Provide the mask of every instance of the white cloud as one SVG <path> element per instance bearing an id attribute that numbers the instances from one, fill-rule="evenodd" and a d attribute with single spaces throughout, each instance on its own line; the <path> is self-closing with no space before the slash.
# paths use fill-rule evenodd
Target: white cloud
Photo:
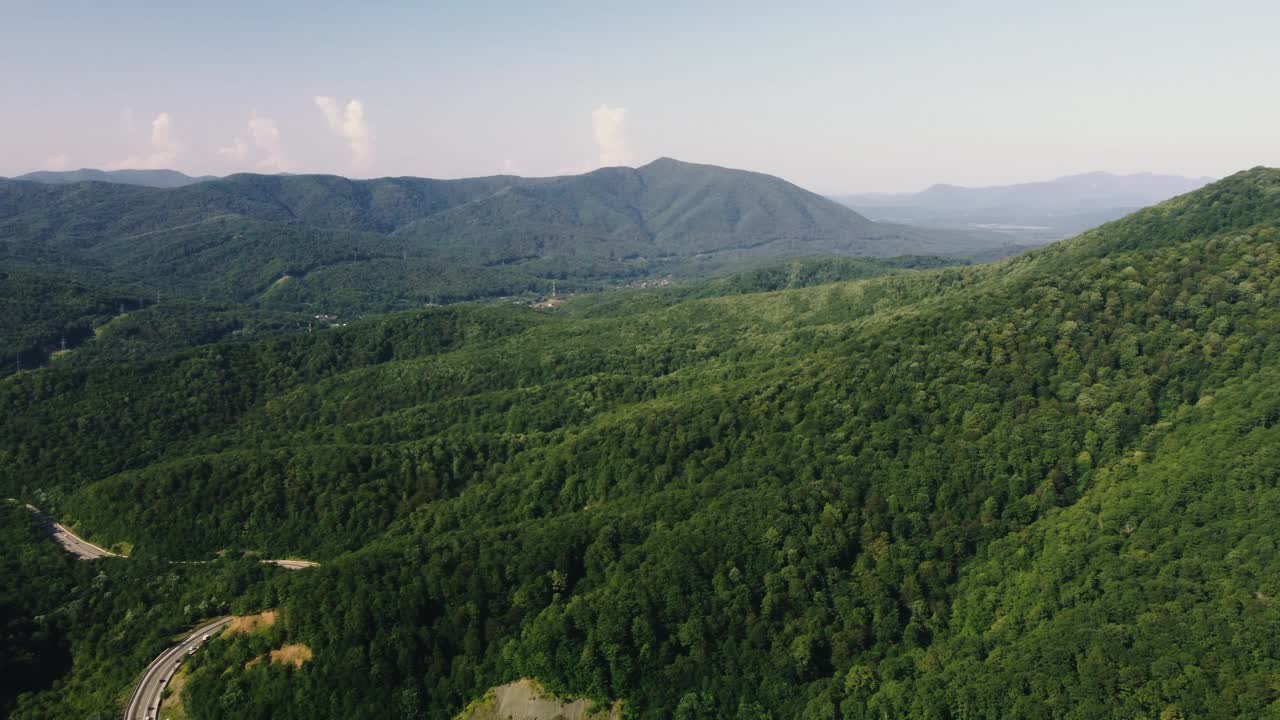
<path id="1" fill-rule="evenodd" d="M 359 100 L 351 99 L 343 109 L 335 99 L 325 96 L 315 96 L 314 102 L 324 115 L 329 128 L 336 134 L 346 140 L 350 147 L 353 167 L 363 170 L 368 168 L 372 155 L 374 138 L 365 120 L 363 104 Z"/>
<path id="2" fill-rule="evenodd" d="M 284 150 L 279 129 L 275 121 L 271 118 L 259 115 L 255 110 L 251 110 L 247 124 L 249 141 L 242 135 L 233 136 L 230 144 L 217 149 L 217 154 L 230 162 L 239 165 L 253 157 L 255 168 L 266 172 L 283 172 L 290 169 L 290 163 Z"/>
<path id="3" fill-rule="evenodd" d="M 171 116 L 167 113 L 161 113 L 152 121 L 151 145 L 154 157 L 169 162 L 180 152 L 180 146 L 174 135 Z"/>
<path id="4" fill-rule="evenodd" d="M 633 161 L 633 156 L 628 146 L 626 136 L 626 128 L 627 108 L 612 108 L 603 104 L 592 112 L 593 131 L 599 154 L 598 167 L 629 166 Z"/>
<path id="5" fill-rule="evenodd" d="M 248 146 L 244 139 L 237 135 L 232 141 L 232 145 L 218 148 L 218 154 L 231 160 L 237 162 L 242 162 L 246 159 L 248 152 Z"/>
<path id="6" fill-rule="evenodd" d="M 161 112 L 152 121 L 148 152 L 129 156 L 121 161 L 107 165 L 107 169 L 152 169 L 172 167 L 182 148 L 176 137 L 171 116 L 166 112 Z"/>
<path id="7" fill-rule="evenodd" d="M 519 175 L 522 171 L 516 162 L 510 159 L 504 159 L 501 171 L 501 175 Z"/>
<path id="8" fill-rule="evenodd" d="M 63 171 L 70 168 L 70 161 L 69 156 L 65 153 L 60 153 L 46 158 L 42 164 L 40 169 L 50 171 Z"/>
<path id="9" fill-rule="evenodd" d="M 260 169 L 275 172 L 281 172 L 288 169 L 289 163 L 282 146 L 279 129 L 273 119 L 258 115 L 255 111 L 251 111 L 249 122 L 249 128 L 254 147 L 262 157 L 258 160 L 257 165 Z"/>

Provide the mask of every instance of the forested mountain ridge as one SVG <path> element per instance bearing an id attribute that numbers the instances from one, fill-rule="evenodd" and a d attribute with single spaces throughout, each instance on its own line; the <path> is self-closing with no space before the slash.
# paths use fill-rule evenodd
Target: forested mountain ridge
<path id="1" fill-rule="evenodd" d="M 263 221 L 298 221 L 310 226 L 361 232 L 391 233 L 434 215 L 512 191 L 555 208 L 592 233 L 650 236 L 661 244 L 678 245 L 683 238 L 712 230 L 718 235 L 742 234 L 742 238 L 849 239 L 878 234 L 870 222 L 837 203 L 769 175 L 662 158 L 640 168 L 605 168 L 580 175 L 543 178 L 500 176 L 455 180 L 438 180 L 409 177 L 357 180 L 325 175 L 231 175 L 161 194 L 145 188 L 105 183 L 83 185 L 74 189 L 43 185 L 33 188 L 6 183 L 6 215 L 29 213 L 52 218 L 53 232 L 39 239 L 79 237 L 76 220 L 105 226 L 106 237 L 152 230 L 224 211 Z M 85 217 L 70 217 L 53 205 L 71 202 Z"/>
<path id="2" fill-rule="evenodd" d="M 190 176 L 178 171 L 165 169 L 141 169 L 101 170 L 84 168 L 78 170 L 58 171 L 42 170 L 17 176 L 11 179 L 51 184 L 70 184 L 88 181 L 104 182 L 165 188 L 182 186 L 215 179 L 215 176 Z"/>
<path id="3" fill-rule="evenodd" d="M 771 259 L 819 255 L 894 256 L 908 254 L 957 255 L 1000 249 L 1004 240 L 990 234 L 923 230 L 873 223 L 840 205 L 772 176 L 663 159 L 639 168 L 606 168 L 576 176 L 530 179 L 508 176 L 453 180 L 402 178 L 359 180 L 317 175 L 238 175 L 167 189 L 94 182 L 57 185 L 0 180 L 0 250 L 11 265 L 33 264 L 38 270 L 78 270 L 101 282 L 126 282 L 169 293 L 285 310 L 312 309 L 343 314 L 417 307 L 427 303 L 544 291 L 556 280 L 566 290 L 671 273 L 695 276 Z"/>
<path id="4" fill-rule="evenodd" d="M 1257 168 L 1042 251 L 987 266 L 903 271 L 788 290 L 790 272 L 759 275 L 760 292 L 661 290 L 582 299 L 549 314 L 512 306 L 442 308 L 263 342 L 209 346 L 124 367 L 43 370 L 0 380 L 0 491 L 33 498 L 99 543 L 131 542 L 137 557 L 209 558 L 219 549 L 311 554 L 326 565 L 258 590 L 282 608 L 282 634 L 315 650 L 304 669 L 245 665 L 258 650 L 237 641 L 197 659 L 186 695 L 190 717 L 385 717 L 391 700 L 405 717 L 448 718 L 493 685 L 529 675 L 559 691 L 624 702 L 630 718 L 1245 717 L 1274 712 L 1280 563 L 1273 547 L 1280 428 L 1280 171 Z M 75 705 L 75 692 L 55 690 L 18 701 L 17 718 Z"/>
<path id="5" fill-rule="evenodd" d="M 577 176 L 530 179 L 508 176 L 453 180 L 406 178 L 355 180 L 334 176 L 241 174 L 168 189 L 102 182 L 51 184 L 0 180 L 0 284 L 9 311 L 0 316 L 0 347 L 6 369 L 41 364 L 67 337 L 74 345 L 119 313 L 119 308 L 142 309 L 151 301 L 212 307 L 208 314 L 256 316 L 293 313 L 352 316 L 499 296 L 537 297 L 557 285 L 560 293 L 616 287 L 640 279 L 674 275 L 686 281 L 790 257 L 830 255 L 876 256 L 1005 253 L 1001 237 L 906 228 L 870 222 L 838 204 L 768 175 L 662 159 L 640 168 L 607 168 Z M 204 324 L 205 313 L 191 309 L 191 322 Z"/>

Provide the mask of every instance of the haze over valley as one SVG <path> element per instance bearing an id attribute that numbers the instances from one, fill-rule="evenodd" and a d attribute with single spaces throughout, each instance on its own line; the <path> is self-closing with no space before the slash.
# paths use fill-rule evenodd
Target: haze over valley
<path id="1" fill-rule="evenodd" d="M 1212 178 L 1192 178 L 1146 173 L 1126 175 L 1094 172 L 1037 182 L 975 188 L 936 184 L 918 193 L 904 194 L 878 193 L 832 196 L 838 201 L 877 221 L 904 223 L 926 227 L 993 230 L 1024 244 L 1037 245 L 1070 237 L 1143 208 L 1202 187 L 1211 182 Z"/>

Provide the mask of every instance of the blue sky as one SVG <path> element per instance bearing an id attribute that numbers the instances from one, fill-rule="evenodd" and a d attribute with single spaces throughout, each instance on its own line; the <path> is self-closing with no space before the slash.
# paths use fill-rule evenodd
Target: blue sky
<path id="1" fill-rule="evenodd" d="M 822 192 L 916 190 L 937 181 L 973 185 L 1023 181 L 1094 170 L 1218 176 L 1258 164 L 1280 165 L 1279 3 L 1272 0 L 1058 2 L 974 0 L 962 2 L 625 3 L 521 2 L 301 3 L 261 1 L 249 3 L 0 2 L 0 176 L 47 168 L 166 165 L 191 173 L 274 171 L 455 177 L 511 172 L 533 176 L 578 171 L 606 164 L 639 164 L 663 156 L 770 172 Z"/>

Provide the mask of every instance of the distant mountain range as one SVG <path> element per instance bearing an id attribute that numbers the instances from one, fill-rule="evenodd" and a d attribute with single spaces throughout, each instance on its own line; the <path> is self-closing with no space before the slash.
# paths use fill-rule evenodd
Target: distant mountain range
<path id="1" fill-rule="evenodd" d="M 1004 232 L 1021 241 L 1037 244 L 1070 236 L 1128 214 L 1136 210 L 1200 188 L 1211 182 L 1211 178 L 1193 178 L 1145 173 L 1127 175 L 1093 172 L 1040 182 L 972 188 L 938 184 L 918 193 L 902 194 L 868 194 L 837 196 L 836 200 L 874 219 L 922 226 L 952 228 L 979 228 Z"/>
<path id="2" fill-rule="evenodd" d="M 576 176 L 530 179 L 508 176 L 445 180 L 403 177 L 360 181 L 326 175 L 236 175 L 164 189 L 122 184 L 114 173 L 111 182 L 44 183 L 0 180 L 0 253 L 45 269 L 74 269 L 116 282 L 137 283 L 180 294 L 279 307 L 379 311 L 446 301 L 544 291 L 556 280 L 562 290 L 665 274 L 697 276 L 778 258 L 824 255 L 865 256 L 1002 254 L 1006 240 L 997 233 L 930 229 L 872 222 L 846 207 L 775 177 L 664 158 L 639 168 L 606 168 Z"/>
<path id="3" fill-rule="evenodd" d="M 68 171 L 38 171 L 25 174 L 11 179 L 53 184 L 70 184 L 88 181 L 93 181 L 161 188 L 180 187 L 217 178 L 210 175 L 194 177 L 174 170 L 164 169 L 129 169 L 106 171 L 88 168 Z"/>
<path id="4" fill-rule="evenodd" d="M 1144 173 L 1125 175 L 1095 172 L 1040 182 L 973 188 L 938 183 L 918 193 L 842 195 L 831 198 L 867 217 L 857 219 L 822 208 L 809 228 L 799 228 L 809 243 L 801 255 L 829 240 L 836 245 L 827 251 L 839 254 L 882 254 L 885 250 L 859 245 L 865 241 L 887 243 L 900 250 L 962 256 L 982 260 L 1002 257 L 1030 247 L 1069 237 L 1142 208 L 1206 185 L 1210 179 Z M 662 179 L 663 165 L 679 162 L 664 158 L 640 169 L 608 168 L 584 175 L 556 178 L 520 178 L 509 176 L 451 181 L 421 180 L 426 183 L 454 182 L 468 202 L 479 199 L 472 192 L 495 194 L 504 187 L 519 188 L 514 198 L 485 197 L 485 206 L 426 222 L 420 232 L 446 232 L 449 221 L 467 224 L 465 235 L 472 236 L 476 229 L 465 216 L 470 212 L 486 213 L 486 223 L 512 212 L 523 219 L 560 225 L 562 220 L 548 215 L 548 203 L 573 202 L 579 189 L 613 174 L 612 183 L 628 173 Z M 190 176 L 174 170 L 112 170 L 35 171 L 12 179 L 62 186 L 90 181 L 167 189 L 220 180 L 217 176 Z M 727 230 L 729 235 L 751 233 L 769 208 L 731 206 L 744 190 L 709 184 L 695 190 L 704 201 L 719 190 L 731 191 L 715 200 L 721 208 L 704 207 L 700 210 L 741 214 L 745 224 Z M 670 198 L 663 192 L 683 192 L 683 186 L 649 193 L 645 184 L 646 198 L 626 198 L 626 183 L 615 186 L 622 195 L 596 208 L 585 208 L 587 224 L 603 219 L 611 232 L 618 230 L 608 219 L 590 213 L 638 200 L 637 210 L 653 209 Z M 772 242 L 750 248 L 715 248 L 731 255 L 771 256 L 780 249 Z M 687 227 L 664 225 L 670 216 L 658 217 L 659 229 L 680 233 Z M 404 184 L 419 178 L 390 178 L 364 182 Z M 539 197 L 537 188 L 557 186 L 555 197 Z M 726 169 L 680 163 L 688 169 L 700 167 L 712 173 Z M 866 219 L 897 226 L 866 226 Z M 780 216 L 774 230 L 790 221 Z M 587 198 L 599 195 L 598 190 L 586 190 Z M 953 231 L 937 234 L 919 228 Z M 706 226 L 695 229 L 698 234 L 712 229 Z M 791 190 L 805 192 L 786 183 Z"/>

